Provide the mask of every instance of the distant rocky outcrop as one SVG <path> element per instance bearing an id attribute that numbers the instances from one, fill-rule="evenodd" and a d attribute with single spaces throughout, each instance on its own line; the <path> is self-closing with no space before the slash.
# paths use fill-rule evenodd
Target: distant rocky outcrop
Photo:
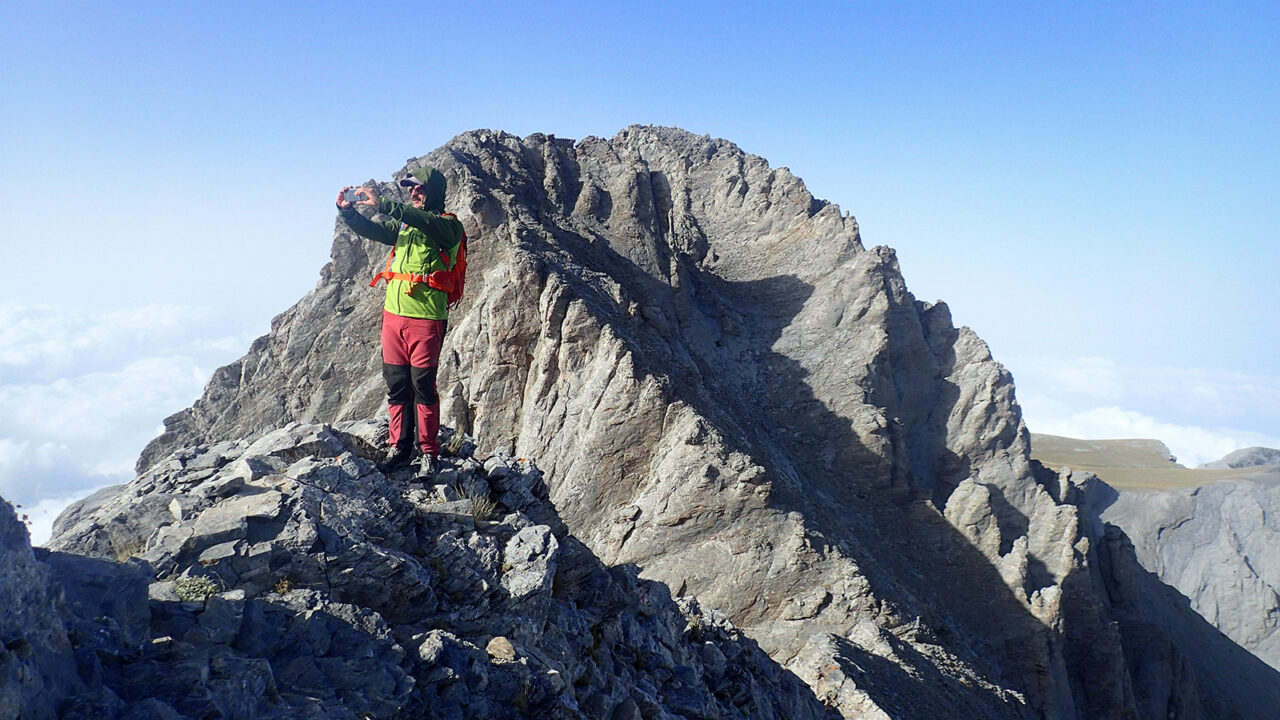
<path id="1" fill-rule="evenodd" d="M 1225 469 L 1258 468 L 1275 466 L 1280 468 L 1280 450 L 1256 446 L 1241 449 L 1233 452 L 1216 461 L 1204 464 L 1199 467 L 1206 469 Z"/>
<path id="2" fill-rule="evenodd" d="M 1119 493 L 1100 515 L 1102 520 L 1121 529 L 1132 541 L 1140 564 L 1184 596 L 1194 610 L 1231 639 L 1280 671 L 1280 552 L 1280 473 L 1212 483 L 1197 488 L 1154 491 L 1128 490 Z"/>
<path id="3" fill-rule="evenodd" d="M 1081 439 L 1036 433 L 1031 433 L 1032 456 L 1050 466 L 1056 467 L 1064 465 L 1077 469 L 1081 468 L 1104 467 L 1110 470 L 1119 468 L 1164 469 L 1182 468 L 1167 446 L 1162 441 L 1151 439 Z"/>
<path id="4" fill-rule="evenodd" d="M 1271 666 L 1280 670 L 1280 634 L 1275 633 L 1280 619 L 1280 567 L 1274 559 L 1278 538 L 1276 517 L 1280 514 L 1280 466 L 1269 462 L 1280 453 L 1266 448 L 1247 448 L 1193 470 L 1171 465 L 1163 445 L 1153 440 L 1083 440 L 1033 434 L 1034 456 L 1049 465 L 1067 467 L 1075 478 L 1096 474 L 1107 482 L 1106 501 L 1097 506 L 1098 519 L 1132 546 L 1139 563 L 1208 623 Z"/>
<path id="5" fill-rule="evenodd" d="M 395 179 L 421 163 L 439 167 L 449 179 L 448 207 L 458 213 L 471 238 L 467 299 L 452 319 L 439 375 L 447 420 L 488 448 L 540 461 L 566 546 L 575 537 L 608 568 L 638 566 L 642 575 L 727 616 L 743 633 L 845 717 L 1120 718 L 1205 718 L 1280 712 L 1278 691 L 1239 695 L 1227 667 L 1253 679 L 1249 654 L 1195 652 L 1211 639 L 1177 640 L 1179 630 L 1147 618 L 1140 595 L 1116 595 L 1136 584 L 1143 567 L 1081 504 L 1087 484 L 1035 468 L 1010 377 L 971 330 L 954 327 L 946 305 L 919 302 L 908 292 L 891 249 L 863 247 L 855 220 L 810 194 L 798 178 L 726 142 L 667 128 L 632 127 L 608 141 L 474 131 L 411 163 L 380 190 L 396 194 Z M 193 407 L 166 420 L 166 432 L 143 452 L 138 469 L 152 476 L 180 448 L 254 441 L 267 427 L 370 418 L 383 402 L 376 332 L 382 293 L 365 287 L 383 252 L 339 226 L 322 280 L 237 362 L 218 371 Z M 82 549 L 113 536 L 140 538 L 127 519 L 76 535 Z M 173 543 L 153 534 L 138 549 L 110 541 L 110 552 L 146 553 Z M 210 522 L 232 525 L 237 512 L 216 512 Z"/>
<path id="6" fill-rule="evenodd" d="M 1118 492 L 1089 473 L 1075 473 L 1065 469 L 1060 476 L 1082 490 L 1078 501 L 1091 536 L 1097 537 L 1099 568 L 1107 579 L 1107 591 L 1113 616 L 1126 642 L 1126 665 L 1135 683 L 1170 689 L 1167 702 L 1152 702 L 1153 695 L 1137 698 L 1138 717 L 1157 717 L 1164 712 L 1170 717 L 1237 718 L 1271 717 L 1280 692 L 1276 670 L 1229 638 L 1192 607 L 1186 596 L 1153 571 L 1150 552 L 1134 544 L 1145 542 L 1132 534 L 1133 524 L 1125 526 L 1120 507 L 1151 502 L 1150 492 L 1141 491 Z"/>
<path id="7" fill-rule="evenodd" d="M 0 503 L 0 599 L 8 609 L 0 623 L 0 718 L 145 718 L 626 718 L 657 717 L 836 718 L 798 678 L 775 663 L 718 612 L 703 612 L 693 598 L 672 598 L 665 585 L 637 578 L 634 567 L 605 565 L 567 532 L 547 500 L 541 474 L 531 462 L 498 455 L 480 461 L 463 441 L 431 485 L 408 484 L 408 470 L 387 478 L 368 457 L 386 428 L 370 421 L 328 426 L 289 425 L 257 439 L 186 448 L 62 520 L 51 551 L 32 551 L 9 505 Z"/>

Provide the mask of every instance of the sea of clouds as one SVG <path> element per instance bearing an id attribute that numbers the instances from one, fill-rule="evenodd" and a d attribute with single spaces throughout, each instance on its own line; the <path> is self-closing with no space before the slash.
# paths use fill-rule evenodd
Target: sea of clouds
<path id="1" fill-rule="evenodd" d="M 109 311 L 41 305 L 0 304 L 0 495 L 15 505 L 28 522 L 34 544 L 47 541 L 55 518 L 68 504 L 100 488 L 130 480 L 140 449 L 162 429 L 162 420 L 197 399 L 215 368 L 243 355 L 254 335 L 206 308 L 183 306 L 151 306 Z"/>
<path id="2" fill-rule="evenodd" d="M 1018 400 L 1030 432 L 1085 439 L 1145 438 L 1162 440 L 1182 465 L 1190 468 L 1216 460 L 1237 449 L 1253 446 L 1280 448 L 1280 377 L 1193 368 L 1127 366 L 1102 357 L 1061 358 L 1008 358 L 1004 363 L 1014 375 Z"/>

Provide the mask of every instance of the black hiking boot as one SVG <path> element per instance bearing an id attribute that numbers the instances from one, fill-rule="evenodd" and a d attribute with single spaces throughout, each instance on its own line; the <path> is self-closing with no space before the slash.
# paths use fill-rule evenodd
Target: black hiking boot
<path id="1" fill-rule="evenodd" d="M 416 475 L 416 480 L 423 482 L 427 482 L 434 479 L 439 469 L 439 460 L 435 454 L 425 453 L 419 457 Z"/>
<path id="2" fill-rule="evenodd" d="M 390 449 L 383 461 L 379 465 L 379 469 L 384 473 L 388 473 L 391 471 L 409 464 L 413 457 L 413 446 L 395 446 Z"/>

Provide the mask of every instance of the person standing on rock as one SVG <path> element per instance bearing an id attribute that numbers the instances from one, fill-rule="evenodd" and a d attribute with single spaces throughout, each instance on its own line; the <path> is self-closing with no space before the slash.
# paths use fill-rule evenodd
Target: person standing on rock
<path id="1" fill-rule="evenodd" d="M 336 202 L 342 221 L 358 235 L 393 247 L 386 270 L 374 279 L 387 279 L 381 331 L 383 375 L 388 387 L 389 449 L 381 467 L 386 472 L 410 463 L 415 453 L 415 441 L 420 454 L 417 476 L 433 477 L 438 467 L 440 410 L 436 381 L 437 369 L 448 318 L 447 293 L 428 284 L 427 276 L 434 272 L 450 270 L 457 257 L 464 232 L 462 224 L 452 215 L 443 212 L 446 178 L 435 168 L 423 167 L 399 182 L 410 190 L 409 205 L 381 197 L 368 187 L 354 188 L 358 200 L 349 200 L 350 185 L 339 192 Z M 391 219 L 383 222 L 370 221 L 358 212 L 356 205 L 370 206 Z"/>

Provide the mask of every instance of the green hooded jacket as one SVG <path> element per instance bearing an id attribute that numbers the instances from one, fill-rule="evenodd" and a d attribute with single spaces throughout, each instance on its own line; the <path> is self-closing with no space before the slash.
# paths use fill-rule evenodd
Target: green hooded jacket
<path id="1" fill-rule="evenodd" d="M 442 215 L 446 185 L 443 174 L 432 168 L 419 168 L 411 173 L 426 185 L 426 201 L 422 209 L 381 197 L 377 211 L 392 219 L 380 222 L 371 221 L 359 213 L 354 205 L 340 209 L 340 216 L 346 225 L 363 237 L 395 248 L 390 272 L 424 275 L 434 271 L 451 269 L 444 265 L 437 248 L 447 253 L 451 263 L 456 262 L 458 247 L 463 236 L 463 225 L 455 218 Z M 424 283 L 413 284 L 412 293 L 406 294 L 409 282 L 401 280 L 387 280 L 384 310 L 403 317 L 446 320 L 448 316 L 447 294 Z"/>

